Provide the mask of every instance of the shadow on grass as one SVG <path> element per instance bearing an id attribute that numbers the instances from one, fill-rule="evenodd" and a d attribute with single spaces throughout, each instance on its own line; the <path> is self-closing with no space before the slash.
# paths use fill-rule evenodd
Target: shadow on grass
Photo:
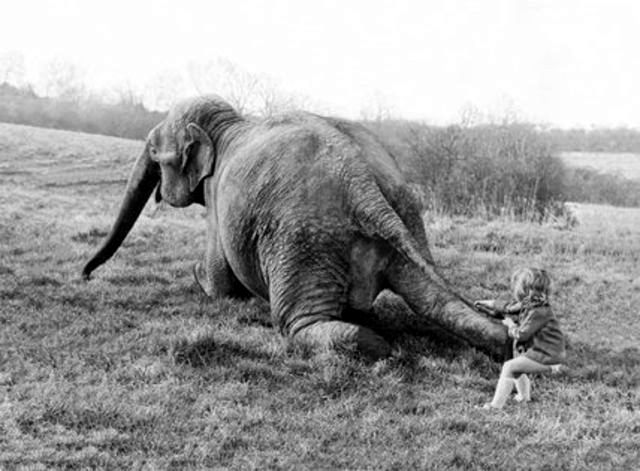
<path id="1" fill-rule="evenodd" d="M 427 380 L 436 383 L 440 383 L 447 377 L 453 374 L 457 375 L 465 371 L 473 371 L 493 377 L 499 373 L 501 362 L 493 359 L 485 353 L 468 345 L 455 337 L 434 332 L 428 335 L 416 336 L 408 334 L 404 334 L 395 338 L 392 344 L 395 351 L 391 361 L 397 374 L 401 374 L 404 382 L 411 384 Z"/>
<path id="2" fill-rule="evenodd" d="M 280 359 L 262 351 L 253 345 L 246 345 L 230 340 L 215 340 L 208 336 L 194 340 L 183 340 L 176 342 L 172 348 L 171 353 L 176 364 L 186 365 L 197 370 L 197 374 L 207 378 L 225 381 L 233 380 L 255 384 L 260 384 L 270 390 L 286 390 L 290 385 L 292 369 L 283 363 Z M 309 370 L 305 368 L 305 373 Z"/>
<path id="3" fill-rule="evenodd" d="M 183 364 L 196 368 L 203 368 L 216 365 L 227 367 L 235 367 L 241 359 L 257 361 L 256 360 L 268 361 L 271 359 L 269 355 L 246 346 L 241 345 L 237 343 L 228 341 L 217 341 L 212 338 L 207 336 L 193 340 L 183 339 L 176 342 L 172 348 L 172 354 L 173 358 L 176 363 Z"/>
<path id="4" fill-rule="evenodd" d="M 269 308 L 261 308 L 263 309 L 258 308 L 244 312 L 241 312 L 237 317 L 237 321 L 240 325 L 253 326 L 259 326 L 269 328 L 275 327 L 270 317 Z"/>
<path id="5" fill-rule="evenodd" d="M 491 358 L 483 352 L 473 348 L 453 337 L 436 333 L 432 335 L 418 337 L 407 334 L 396 337 L 393 343 L 397 353 L 393 359 L 394 367 L 403 377 L 405 381 L 412 382 L 417 378 L 425 379 L 425 375 L 430 376 L 445 375 L 458 369 L 461 363 L 470 370 L 491 375 L 498 374 L 502 362 Z M 566 368 L 557 380 L 571 384 L 589 383 L 593 385 L 597 384 L 618 389 L 623 392 L 640 388 L 640 348 L 627 348 L 619 350 L 594 346 L 581 342 L 573 342 L 568 346 Z M 425 371 L 423 358 L 429 359 L 439 366 L 432 372 Z"/>

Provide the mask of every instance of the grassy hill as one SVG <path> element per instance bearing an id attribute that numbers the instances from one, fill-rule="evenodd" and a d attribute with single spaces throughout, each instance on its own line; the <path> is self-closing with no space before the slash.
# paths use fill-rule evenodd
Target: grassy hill
<path id="1" fill-rule="evenodd" d="M 509 404 L 504 413 L 490 413 L 474 408 L 490 398 L 501 366 L 468 347 L 408 336 L 395 339 L 392 357 L 372 364 L 338 354 L 318 355 L 292 347 L 269 324 L 268 308 L 260 302 L 207 301 L 194 286 L 190 267 L 205 252 L 202 210 L 196 207 L 180 210 L 150 204 L 121 249 L 87 284 L 78 278 L 81 267 L 107 232 L 117 210 L 130 166 L 142 147 L 142 142 L 18 126 L 0 123 L 0 469 L 44 468 L 194 469 L 638 469 L 640 432 L 640 272 L 640 223 L 640 211 L 577 205 L 574 210 L 581 223 L 571 230 L 561 226 L 425 216 L 436 259 L 450 278 L 472 297 L 484 298 L 505 292 L 511 269 L 527 263 L 548 267 L 554 279 L 553 305 L 570 340 L 569 371 L 562 376 L 534 378 L 534 402 L 527 406 Z"/>

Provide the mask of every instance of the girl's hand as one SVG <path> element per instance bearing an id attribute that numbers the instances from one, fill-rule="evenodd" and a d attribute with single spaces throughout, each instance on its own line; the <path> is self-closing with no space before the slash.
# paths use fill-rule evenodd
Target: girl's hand
<path id="1" fill-rule="evenodd" d="M 515 314 L 520 312 L 521 311 L 523 307 L 521 302 L 514 302 L 507 305 L 506 309 L 507 313 L 511 314 Z"/>
<path id="2" fill-rule="evenodd" d="M 501 321 L 503 325 L 507 326 L 508 332 L 508 336 L 511 338 L 517 339 L 519 336 L 517 325 L 513 320 L 509 318 L 506 318 Z"/>
<path id="3" fill-rule="evenodd" d="M 477 309 L 484 311 L 488 310 L 491 311 L 495 311 L 496 309 L 496 301 L 494 300 L 479 300 L 474 302 L 474 307 Z"/>
<path id="4" fill-rule="evenodd" d="M 510 318 L 507 317 L 501 321 L 503 325 L 507 326 L 509 328 L 513 327 L 516 325 L 514 321 Z"/>

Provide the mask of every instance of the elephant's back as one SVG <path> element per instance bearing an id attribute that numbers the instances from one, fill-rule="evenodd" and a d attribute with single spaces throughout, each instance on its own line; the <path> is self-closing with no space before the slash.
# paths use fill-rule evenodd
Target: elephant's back
<path id="1" fill-rule="evenodd" d="M 236 268 L 249 276 L 258 271 L 268 286 L 268 264 L 278 264 L 284 252 L 294 257 L 296 253 L 330 253 L 338 255 L 349 245 L 355 229 L 350 221 L 348 203 L 348 189 L 340 175 L 347 172 L 340 163 L 356 150 L 343 145 L 348 143 L 334 132 L 316 123 L 282 122 L 254 128 L 243 144 L 235 147 L 232 160 L 223 166 L 215 185 L 216 210 L 225 251 L 233 254 L 242 262 Z M 337 145 L 342 158 L 335 161 L 331 159 Z"/>
<path id="2" fill-rule="evenodd" d="M 247 272 L 259 271 L 268 286 L 269 265 L 282 264 L 282 257 L 329 257 L 333 260 L 352 260 L 354 243 L 362 237 L 361 230 L 354 216 L 354 194 L 364 190 L 361 185 L 377 185 L 385 197 L 399 194 L 397 190 L 405 186 L 404 179 L 392 157 L 370 132 L 358 125 L 305 114 L 287 116 L 255 126 L 234 149 L 233 159 L 224 167 L 217 187 L 218 213 L 227 250 L 232 251 L 244 260 Z"/>

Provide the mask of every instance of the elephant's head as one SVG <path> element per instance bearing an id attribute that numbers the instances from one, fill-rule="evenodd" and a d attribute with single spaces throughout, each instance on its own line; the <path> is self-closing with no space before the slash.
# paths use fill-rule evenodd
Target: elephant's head
<path id="1" fill-rule="evenodd" d="M 231 106 L 216 96 L 204 96 L 183 101 L 172 108 L 165 119 L 150 131 L 143 152 L 136 162 L 128 183 L 118 216 L 107 238 L 99 250 L 83 269 L 83 276 L 88 279 L 92 271 L 110 258 L 119 247 L 137 219 L 153 190 L 157 185 L 156 200 L 162 199 L 175 207 L 184 207 L 194 203 L 204 204 L 202 182 L 213 174 L 218 150 L 218 143 L 229 126 L 238 122 L 242 119 Z"/>
<path id="2" fill-rule="evenodd" d="M 169 113 L 166 119 L 152 130 L 147 137 L 147 147 L 151 162 L 157 164 L 161 174 L 161 180 L 159 191 L 161 198 L 171 205 L 177 207 L 185 207 L 195 202 L 203 204 L 202 192 L 200 185 L 203 180 L 213 174 L 216 156 L 216 149 L 210 134 L 212 114 L 216 115 L 224 109 L 224 104 L 230 110 L 231 108 L 219 99 L 207 98 L 198 98 L 177 104 Z"/>

